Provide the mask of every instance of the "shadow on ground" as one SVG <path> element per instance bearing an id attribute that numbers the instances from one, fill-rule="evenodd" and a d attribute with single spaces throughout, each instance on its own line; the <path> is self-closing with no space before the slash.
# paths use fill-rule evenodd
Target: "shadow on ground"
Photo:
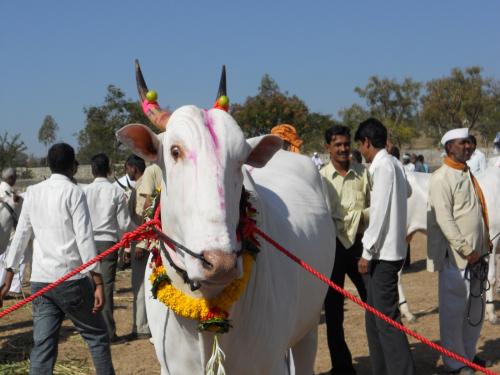
<path id="1" fill-rule="evenodd" d="M 3 341 L 0 350 L 1 355 L 0 358 L 0 364 L 21 361 L 28 359 L 33 345 L 33 334 L 31 328 L 30 330 L 9 335 L 2 336 Z M 67 341 L 76 335 L 80 337 L 74 328 L 70 327 L 66 327 L 62 326 L 60 330 L 59 339 L 59 343 Z M 32 326 L 32 320 L 10 324 L 11 329 L 15 329 L 11 326 L 18 326 L 15 328 L 26 328 Z"/>

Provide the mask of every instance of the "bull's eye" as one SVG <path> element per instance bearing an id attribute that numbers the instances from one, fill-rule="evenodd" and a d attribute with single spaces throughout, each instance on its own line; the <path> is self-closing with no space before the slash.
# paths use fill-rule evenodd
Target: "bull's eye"
<path id="1" fill-rule="evenodd" d="M 171 155 L 176 162 L 181 156 L 181 150 L 179 146 L 175 145 L 171 147 L 170 151 Z"/>

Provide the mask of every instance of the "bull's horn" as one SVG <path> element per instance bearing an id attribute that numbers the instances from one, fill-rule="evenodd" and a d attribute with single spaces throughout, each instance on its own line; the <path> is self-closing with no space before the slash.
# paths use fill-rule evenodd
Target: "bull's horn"
<path id="1" fill-rule="evenodd" d="M 141 102 L 145 100 L 146 99 L 146 95 L 148 91 L 147 85 L 144 79 L 140 66 L 138 59 L 136 59 L 135 62 L 136 81 L 138 93 L 141 101 Z"/>
<path id="2" fill-rule="evenodd" d="M 138 60 L 136 58 L 135 62 L 136 82 L 139 96 L 143 111 L 148 118 L 159 130 L 164 131 L 169 118 L 171 114 L 166 111 L 161 109 L 156 101 L 149 101 L 147 98 L 148 89 L 141 70 L 140 65 Z"/>
<path id="3" fill-rule="evenodd" d="M 226 75 L 226 69 L 225 65 L 223 65 L 220 80 L 219 87 L 214 108 L 223 109 L 221 110 L 228 111 L 229 107 L 229 101 L 227 96 Z"/>
<path id="4" fill-rule="evenodd" d="M 221 97 L 222 96 L 227 96 L 226 76 L 226 68 L 224 64 L 222 67 L 222 68 L 220 80 L 219 87 L 217 95 L 217 99 Z"/>

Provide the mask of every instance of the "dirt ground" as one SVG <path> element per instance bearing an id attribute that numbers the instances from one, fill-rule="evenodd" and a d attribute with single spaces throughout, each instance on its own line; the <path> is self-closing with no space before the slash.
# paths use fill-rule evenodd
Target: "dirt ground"
<path id="1" fill-rule="evenodd" d="M 403 275 L 406 295 L 412 310 L 418 318 L 415 323 L 405 323 L 405 325 L 435 342 L 439 343 L 439 334 L 437 300 L 437 275 L 429 273 L 425 270 L 425 236 L 416 234 L 412 243 L 412 265 L 410 270 Z M 8 369 L 7 364 L 13 365 L 28 358 L 32 342 L 31 306 L 26 307 L 0 319 L 0 374 L 23 374 Z M 159 374 L 159 366 L 156 360 L 153 347 L 148 340 L 136 340 L 112 346 L 113 360 L 117 374 L 125 375 L 140 374 Z M 370 374 L 370 364 L 364 325 L 364 311 L 352 302 L 346 301 L 345 332 L 358 374 Z M 61 331 L 58 363 L 78 369 L 78 374 L 93 374 L 91 361 L 85 343 L 73 328 L 70 322 L 66 321 Z M 119 335 L 128 335 L 131 329 L 132 299 L 130 285 L 130 272 L 126 271 L 118 273 L 115 297 L 115 316 Z M 427 375 L 444 373 L 439 354 L 411 337 L 410 342 L 418 374 Z M 478 348 L 479 356 L 493 360 L 495 364 L 492 370 L 500 373 L 500 363 L 496 361 L 500 353 L 500 326 L 485 322 Z M 321 375 L 327 375 L 330 368 L 330 362 L 325 333 L 325 325 L 323 321 L 319 326 L 319 345 L 314 373 Z M 356 288 L 348 281 L 345 289 L 354 293 Z M 13 304 L 15 300 L 8 300 L 5 307 Z"/>

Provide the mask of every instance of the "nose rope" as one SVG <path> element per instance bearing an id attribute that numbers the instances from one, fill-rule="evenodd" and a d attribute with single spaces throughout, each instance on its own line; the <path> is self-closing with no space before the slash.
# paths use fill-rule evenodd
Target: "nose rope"
<path id="1" fill-rule="evenodd" d="M 180 250 L 199 260 L 206 266 L 213 269 L 213 265 L 208 261 L 206 259 L 202 254 L 198 254 L 192 251 L 186 247 L 174 240 L 162 231 L 155 227 L 153 229 L 159 238 L 170 245 L 174 245 L 169 247 L 174 247 L 174 251 Z"/>
<path id="2" fill-rule="evenodd" d="M 215 266 L 205 258 L 203 254 L 198 254 L 176 241 L 163 232 L 160 225 L 155 225 L 151 228 L 156 235 L 162 252 L 170 265 L 183 279 L 184 283 L 188 284 L 193 292 L 201 288 L 201 282 L 191 280 L 186 270 L 178 266 L 173 260 L 168 250 L 165 245 L 165 243 L 175 252 L 181 251 L 201 261 L 204 267 L 211 269 Z M 248 194 L 243 186 L 240 201 L 240 222 L 237 228 L 237 236 L 239 240 L 245 238 L 245 230 L 244 225 L 246 221 L 241 219 L 247 219 L 247 206 Z M 154 219 L 159 221 L 161 211 L 160 204 L 160 200 L 156 200 L 154 208 Z M 237 257 L 241 256 L 244 250 L 243 247 L 235 253 Z"/>
<path id="3" fill-rule="evenodd" d="M 184 283 L 189 284 L 191 291 L 195 291 L 201 288 L 201 283 L 198 281 L 194 281 L 189 278 L 187 271 L 176 265 L 173 261 L 168 251 L 165 246 L 164 241 L 159 240 L 159 244 L 160 242 L 160 247 L 167 260 L 172 268 L 179 274 L 180 274 L 184 282 Z M 157 230 L 154 231 L 157 233 Z"/>

